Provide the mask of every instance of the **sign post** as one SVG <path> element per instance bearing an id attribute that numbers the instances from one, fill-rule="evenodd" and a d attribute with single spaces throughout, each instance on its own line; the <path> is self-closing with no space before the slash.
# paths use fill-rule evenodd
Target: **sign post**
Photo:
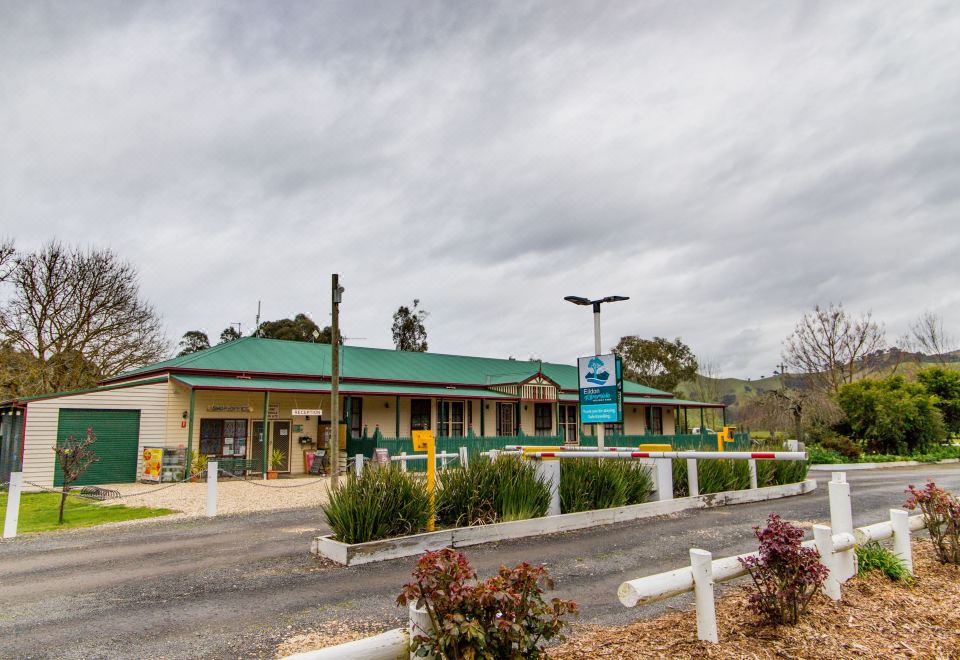
<path id="1" fill-rule="evenodd" d="M 578 359 L 578 376 L 580 424 L 591 424 L 622 423 L 623 418 L 622 403 L 622 364 L 620 358 L 612 354 L 582 357 Z M 603 448 L 602 435 L 598 437 L 598 447 Z"/>
<path id="2" fill-rule="evenodd" d="M 435 527 L 435 473 L 436 469 L 435 448 L 435 438 L 432 431 L 428 430 L 417 430 L 412 432 L 413 446 L 415 451 L 427 451 L 427 485 L 430 501 L 430 516 L 427 525 L 427 531 L 434 531 Z"/>

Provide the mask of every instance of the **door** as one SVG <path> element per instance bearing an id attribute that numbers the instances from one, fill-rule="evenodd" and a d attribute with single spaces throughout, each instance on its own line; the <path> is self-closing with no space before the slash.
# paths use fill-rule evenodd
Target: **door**
<path id="1" fill-rule="evenodd" d="M 252 433 L 251 452 L 250 459 L 253 461 L 254 469 L 263 472 L 263 421 L 252 421 Z"/>
<path id="2" fill-rule="evenodd" d="M 511 403 L 497 403 L 497 436 L 515 436 L 514 417 L 514 411 L 517 404 Z"/>
<path id="3" fill-rule="evenodd" d="M 290 457 L 291 437 L 290 433 L 291 427 L 291 422 L 287 421 L 274 421 L 272 427 L 272 447 L 271 452 L 278 450 L 284 454 L 284 461 L 277 467 L 273 468 L 280 472 L 290 472 Z"/>
<path id="4" fill-rule="evenodd" d="M 140 410 L 112 410 L 60 409 L 57 432 L 58 445 L 72 436 L 78 439 L 85 438 L 89 428 L 97 440 L 91 447 L 99 459 L 72 485 L 96 485 L 116 483 L 131 483 L 136 481 L 137 474 Z M 55 466 L 54 486 L 63 485 L 63 471 Z"/>

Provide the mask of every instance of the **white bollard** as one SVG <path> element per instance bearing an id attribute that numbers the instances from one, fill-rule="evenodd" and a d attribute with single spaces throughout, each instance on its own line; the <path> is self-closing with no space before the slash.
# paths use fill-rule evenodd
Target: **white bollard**
<path id="1" fill-rule="evenodd" d="M 823 593 L 830 598 L 836 601 L 841 599 L 841 582 L 838 578 L 835 557 L 833 550 L 833 532 L 829 526 L 816 524 L 813 528 L 815 545 L 821 556 L 821 563 L 828 568 L 829 573 L 822 587 Z"/>
<path id="2" fill-rule="evenodd" d="M 656 482 L 657 490 L 657 497 L 658 501 L 673 500 L 672 467 L 672 459 L 655 459 Z"/>
<path id="3" fill-rule="evenodd" d="M 489 451 L 489 456 L 491 461 L 494 462 L 498 459 L 500 452 L 500 450 L 493 449 Z"/>
<path id="4" fill-rule="evenodd" d="M 364 456 L 361 452 L 361 454 L 356 454 L 354 463 L 355 471 L 355 476 L 360 477 L 363 471 Z"/>
<path id="5" fill-rule="evenodd" d="M 559 490 L 560 481 L 561 461 L 557 459 L 551 460 L 541 460 L 535 460 L 535 467 L 537 476 L 545 482 L 549 486 L 550 492 L 550 502 L 547 513 L 548 516 L 560 515 L 561 509 Z"/>
<path id="6" fill-rule="evenodd" d="M 23 476 L 23 472 L 11 472 L 9 485 L 3 535 L 3 539 L 14 538 L 17 532 Z"/>
<path id="7" fill-rule="evenodd" d="M 467 447 L 459 447 L 459 450 L 458 450 L 461 467 L 465 469 L 468 468 L 468 452 Z"/>
<path id="8" fill-rule="evenodd" d="M 757 463 L 755 459 L 749 459 L 748 462 L 749 469 L 750 487 L 752 489 L 758 489 Z"/>
<path id="9" fill-rule="evenodd" d="M 402 473 L 403 472 L 407 472 L 407 463 L 406 459 L 407 453 L 406 451 L 400 453 L 401 459 L 400 464 Z"/>
<path id="10" fill-rule="evenodd" d="M 698 475 L 697 468 L 697 459 L 686 459 L 687 461 L 688 485 L 689 495 L 694 497 L 699 495 Z"/>
<path id="11" fill-rule="evenodd" d="M 846 474 L 842 472 L 833 472 L 831 481 L 828 486 L 831 526 L 834 534 L 848 533 L 853 534 L 852 506 L 850 492 L 850 485 L 846 480 Z M 842 583 L 854 577 L 857 572 L 856 550 L 852 548 L 836 554 L 834 558 L 834 569 L 837 579 Z"/>
<path id="12" fill-rule="evenodd" d="M 698 639 L 715 644 L 719 642 L 717 629 L 715 609 L 714 584 L 712 570 L 712 553 L 699 549 L 690 549 L 691 570 L 693 575 L 697 624 Z"/>
<path id="13" fill-rule="evenodd" d="M 909 524 L 909 515 L 907 511 L 898 509 L 890 509 L 890 519 L 893 532 L 893 553 L 903 561 L 909 573 L 913 575 L 911 536 Z"/>
<path id="14" fill-rule="evenodd" d="M 207 465 L 207 492 L 206 513 L 207 517 L 215 517 L 217 514 L 217 499 L 218 465 L 217 461 L 209 461 Z"/>
<path id="15" fill-rule="evenodd" d="M 413 641 L 416 636 L 421 635 L 428 636 L 432 633 L 433 629 L 429 614 L 425 609 L 418 609 L 415 602 L 411 602 L 408 607 L 409 617 L 408 630 L 411 646 L 410 659 L 422 657 L 422 658 L 433 659 L 434 655 L 416 656 L 413 652 Z"/>
<path id="16" fill-rule="evenodd" d="M 794 439 L 789 439 L 785 441 L 785 447 L 787 451 L 793 452 L 800 451 L 799 444 L 798 440 Z"/>

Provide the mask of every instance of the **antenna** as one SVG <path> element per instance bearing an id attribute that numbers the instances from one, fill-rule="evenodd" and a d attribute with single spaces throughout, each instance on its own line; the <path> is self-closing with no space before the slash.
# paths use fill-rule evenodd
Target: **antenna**
<path id="1" fill-rule="evenodd" d="M 255 325 L 254 336 L 259 337 L 259 333 L 261 313 L 261 300 L 258 300 L 257 312 L 256 317 Z"/>
<path id="2" fill-rule="evenodd" d="M 237 326 L 238 333 L 241 337 L 242 335 L 242 322 L 236 322 L 229 324 L 232 326 Z"/>

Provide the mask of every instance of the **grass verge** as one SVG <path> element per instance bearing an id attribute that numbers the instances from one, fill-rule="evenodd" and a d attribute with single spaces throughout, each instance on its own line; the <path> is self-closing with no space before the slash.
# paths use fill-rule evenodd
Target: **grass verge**
<path id="1" fill-rule="evenodd" d="M 20 501 L 20 513 L 18 521 L 18 534 L 42 532 L 72 528 L 87 527 L 108 523 L 163 516 L 175 512 L 171 509 L 132 507 L 112 504 L 104 505 L 94 501 L 72 497 L 68 498 L 65 507 L 63 524 L 58 524 L 58 513 L 61 495 L 52 493 L 22 493 Z M 5 515 L 7 499 L 7 492 L 0 492 L 0 516 Z"/>

